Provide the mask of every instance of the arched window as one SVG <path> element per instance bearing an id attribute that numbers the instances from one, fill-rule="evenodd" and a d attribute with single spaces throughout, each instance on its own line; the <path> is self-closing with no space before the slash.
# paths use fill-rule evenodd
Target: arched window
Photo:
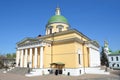
<path id="1" fill-rule="evenodd" d="M 111 57 L 111 61 L 113 61 L 113 57 Z"/>
<path id="2" fill-rule="evenodd" d="M 113 68 L 115 64 L 112 64 L 112 66 Z"/>
<path id="3" fill-rule="evenodd" d="M 52 28 L 49 29 L 50 32 L 48 33 L 52 34 Z"/>
<path id="4" fill-rule="evenodd" d="M 56 27 L 58 32 L 64 31 L 63 30 L 64 27 L 61 25 L 57 25 L 57 27 Z"/>
<path id="5" fill-rule="evenodd" d="M 117 67 L 119 67 L 119 64 L 117 64 Z"/>
<path id="6" fill-rule="evenodd" d="M 53 33 L 52 28 L 53 30 L 53 26 L 48 26 L 47 29 L 47 34 L 52 34 Z"/>

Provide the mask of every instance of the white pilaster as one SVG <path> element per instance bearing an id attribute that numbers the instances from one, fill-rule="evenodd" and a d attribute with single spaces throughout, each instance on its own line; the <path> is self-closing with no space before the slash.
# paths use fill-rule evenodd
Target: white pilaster
<path id="1" fill-rule="evenodd" d="M 44 46 L 40 47 L 40 68 L 43 68 L 43 47 Z"/>
<path id="2" fill-rule="evenodd" d="M 25 49 L 25 53 L 24 60 L 24 67 L 27 67 L 27 59 L 28 51 L 29 50 Z"/>
<path id="3" fill-rule="evenodd" d="M 20 63 L 20 67 L 23 67 L 23 55 L 24 51 L 22 50 L 21 49 L 21 54 Z"/>
<path id="4" fill-rule="evenodd" d="M 16 52 L 16 67 L 19 67 L 20 60 L 19 62 L 20 58 L 20 51 L 18 49 Z"/>
<path id="5" fill-rule="evenodd" d="M 29 67 L 32 68 L 32 48 L 30 48 L 30 58 L 29 61 L 30 59 L 29 63 L 30 61 Z"/>
<path id="6" fill-rule="evenodd" d="M 35 48 L 35 52 L 34 63 L 34 68 L 37 68 L 37 52 L 38 54 L 37 48 Z"/>

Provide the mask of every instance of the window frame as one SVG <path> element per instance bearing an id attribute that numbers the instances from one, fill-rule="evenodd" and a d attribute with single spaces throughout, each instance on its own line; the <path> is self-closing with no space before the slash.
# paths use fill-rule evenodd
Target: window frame
<path id="1" fill-rule="evenodd" d="M 111 57 L 111 61 L 113 61 L 113 57 Z"/>
<path id="2" fill-rule="evenodd" d="M 62 32 L 64 27 L 63 25 L 57 25 L 56 27 L 58 31 L 58 32 Z M 60 29 L 61 29 L 61 30 L 60 31 Z"/>
<path id="3" fill-rule="evenodd" d="M 116 61 L 120 60 L 119 59 L 117 55 L 116 57 Z"/>

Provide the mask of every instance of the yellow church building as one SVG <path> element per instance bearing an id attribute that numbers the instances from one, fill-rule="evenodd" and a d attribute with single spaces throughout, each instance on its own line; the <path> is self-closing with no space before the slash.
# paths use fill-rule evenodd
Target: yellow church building
<path id="1" fill-rule="evenodd" d="M 16 58 L 16 67 L 29 67 L 33 69 L 34 71 L 30 74 L 36 75 L 54 74 L 74 75 L 80 75 L 85 73 L 85 68 L 95 67 L 100 66 L 100 60 L 99 45 L 96 41 L 92 40 L 82 33 L 75 29 L 70 29 L 70 27 L 69 23 L 65 17 L 61 15 L 61 12 L 59 7 L 57 7 L 55 13 L 55 15 L 50 18 L 46 26 L 46 34 L 43 36 L 39 36 L 35 38 L 26 38 L 22 40 L 17 43 Z"/>

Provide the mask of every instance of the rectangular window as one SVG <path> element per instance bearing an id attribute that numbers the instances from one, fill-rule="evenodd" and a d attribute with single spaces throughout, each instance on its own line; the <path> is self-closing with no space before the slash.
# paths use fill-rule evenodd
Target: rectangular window
<path id="1" fill-rule="evenodd" d="M 59 32 L 63 31 L 62 30 L 62 28 L 59 28 Z"/>
<path id="2" fill-rule="evenodd" d="M 118 61 L 118 57 L 116 57 L 116 61 Z"/>
<path id="3" fill-rule="evenodd" d="M 111 57 L 111 61 L 113 61 L 113 57 Z"/>
<path id="4" fill-rule="evenodd" d="M 80 55 L 81 54 L 78 54 L 78 58 L 79 64 L 81 64 Z"/>

